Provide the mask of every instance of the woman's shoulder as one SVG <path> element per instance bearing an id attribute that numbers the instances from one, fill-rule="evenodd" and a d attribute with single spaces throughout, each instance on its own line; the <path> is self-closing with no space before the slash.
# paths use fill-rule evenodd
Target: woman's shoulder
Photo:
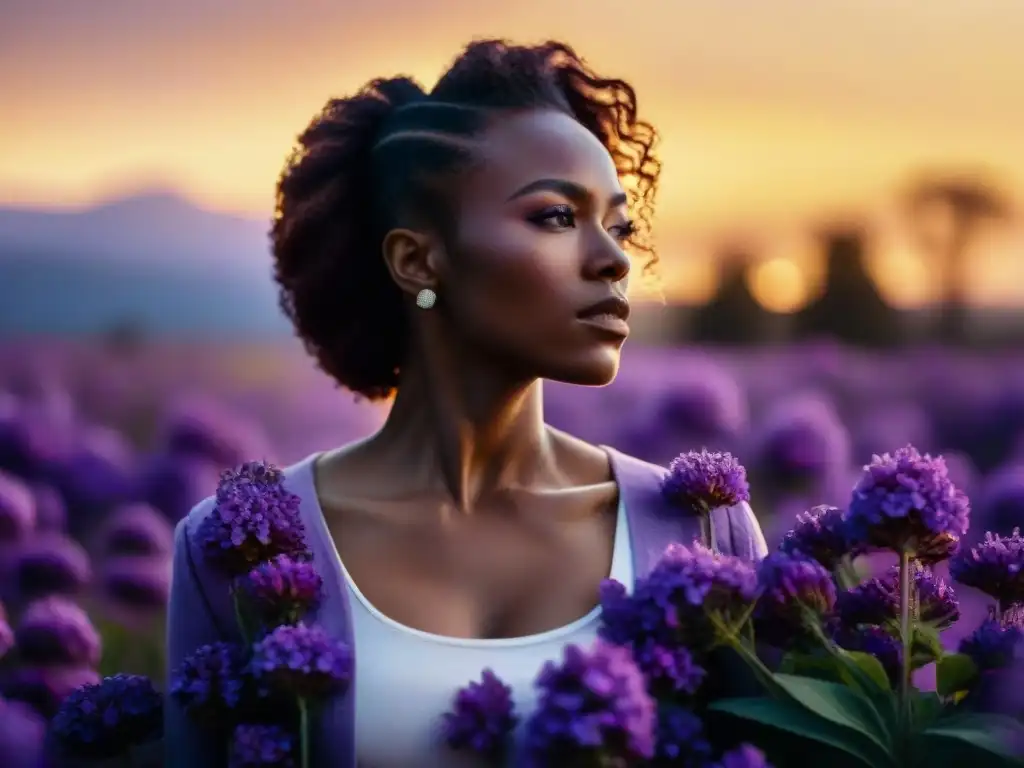
<path id="1" fill-rule="evenodd" d="M 662 486 L 669 473 L 668 468 L 621 452 L 613 448 L 607 448 L 614 473 L 627 507 L 633 506 L 634 516 L 646 525 L 646 518 L 661 516 L 678 516 L 676 505 L 663 499 Z M 761 560 L 767 553 L 767 547 L 760 524 L 755 513 L 748 502 L 742 501 L 731 506 L 718 508 L 712 512 L 711 518 L 719 551 L 753 561 Z"/>

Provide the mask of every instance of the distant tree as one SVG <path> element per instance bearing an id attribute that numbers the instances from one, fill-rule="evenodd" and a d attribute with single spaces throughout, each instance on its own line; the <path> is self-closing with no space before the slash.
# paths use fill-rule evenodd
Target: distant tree
<path id="1" fill-rule="evenodd" d="M 865 236 L 861 227 L 853 224 L 824 228 L 819 234 L 826 263 L 824 291 L 798 313 L 795 319 L 795 333 L 800 339 L 827 336 L 846 343 L 874 347 L 901 343 L 903 335 L 901 322 L 895 311 L 885 302 L 865 266 Z"/>
<path id="2" fill-rule="evenodd" d="M 764 343 L 771 338 L 774 325 L 772 315 L 764 309 L 752 294 L 746 276 L 753 259 L 745 249 L 726 247 L 718 254 L 719 274 L 718 289 L 712 299 L 694 313 L 692 320 L 692 338 L 699 342 L 714 344 L 737 345 Z"/>
<path id="3" fill-rule="evenodd" d="M 1012 209 L 1009 199 L 991 184 L 973 176 L 933 176 L 922 178 L 913 184 L 906 193 L 906 206 L 911 226 L 925 250 L 937 260 L 941 277 L 942 297 L 937 334 L 942 341 L 957 343 L 965 341 L 967 312 L 966 290 L 970 249 L 982 224 L 1008 219 Z M 938 220 L 939 226 L 929 226 Z"/>

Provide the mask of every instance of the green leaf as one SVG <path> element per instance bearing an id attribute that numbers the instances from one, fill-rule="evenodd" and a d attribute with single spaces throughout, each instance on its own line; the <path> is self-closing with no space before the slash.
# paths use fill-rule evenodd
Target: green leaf
<path id="1" fill-rule="evenodd" d="M 996 715 L 972 713 L 959 713 L 941 719 L 923 731 L 919 738 L 925 762 L 929 765 L 967 765 L 974 761 L 987 767 L 1021 765 L 1020 759 L 1014 756 L 1013 743 L 1024 736 L 1024 724 L 1012 718 Z M 948 762 L 955 752 L 956 763 Z"/>
<path id="2" fill-rule="evenodd" d="M 804 677 L 776 673 L 775 680 L 791 699 L 819 717 L 836 725 L 856 731 L 886 754 L 890 753 L 890 734 L 887 723 L 880 716 L 872 701 L 864 695 L 848 687 L 836 683 Z"/>
<path id="3" fill-rule="evenodd" d="M 843 682 L 842 667 L 837 657 L 811 654 L 791 652 L 784 655 L 778 670 L 783 673 L 803 676 L 835 682 Z"/>
<path id="4" fill-rule="evenodd" d="M 960 653 L 949 653 L 940 657 L 936 664 L 936 691 L 943 696 L 950 696 L 962 691 L 966 691 L 970 689 L 979 674 L 976 664 L 968 655 Z"/>
<path id="5" fill-rule="evenodd" d="M 780 701 L 773 698 L 764 697 L 760 698 L 740 698 L 720 700 L 711 704 L 709 709 L 786 732 L 803 739 L 827 745 L 848 755 L 858 763 L 871 768 L 895 764 L 891 756 L 867 739 L 857 730 L 837 725 L 821 717 L 795 702 Z"/>
<path id="6" fill-rule="evenodd" d="M 929 691 L 918 691 L 912 700 L 913 725 L 916 730 L 922 730 L 928 727 L 938 719 L 943 713 L 943 703 L 938 693 Z"/>
<path id="7" fill-rule="evenodd" d="M 862 581 L 864 577 L 858 569 L 856 562 L 847 555 L 842 557 L 835 570 L 834 576 L 838 586 L 843 590 L 848 590 L 857 586 Z"/>
<path id="8" fill-rule="evenodd" d="M 913 655 L 924 657 L 928 659 L 922 666 L 938 659 L 945 655 L 945 650 L 938 631 L 935 627 L 918 623 L 913 629 L 912 636 L 912 643 Z"/>
<path id="9" fill-rule="evenodd" d="M 891 691 L 891 686 L 889 678 L 884 668 L 879 660 L 873 655 L 861 652 L 851 651 L 844 651 L 842 655 L 850 660 L 871 679 L 880 690 L 887 691 Z"/>

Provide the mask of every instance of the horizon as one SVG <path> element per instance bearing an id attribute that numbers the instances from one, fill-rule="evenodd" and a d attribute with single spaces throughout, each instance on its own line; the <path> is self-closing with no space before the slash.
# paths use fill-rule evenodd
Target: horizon
<path id="1" fill-rule="evenodd" d="M 553 15 L 538 0 L 484 8 L 465 0 L 445 0 L 443 12 L 404 0 L 354 0 L 341 8 L 304 0 L 285 5 L 265 0 L 225 8 L 194 0 L 154 7 L 107 0 L 65 7 L 56 0 L 9 0 L 0 37 L 0 94 L 6 110 L 0 140 L 19 151 L 0 156 L 0 206 L 60 211 L 85 208 L 155 189 L 179 195 L 201 209 L 257 221 L 269 218 L 274 182 L 294 137 L 329 96 L 350 93 L 372 77 L 408 71 L 428 86 L 470 39 L 499 35 L 527 43 L 550 37 L 569 40 L 601 73 L 625 77 L 637 87 L 641 116 L 659 127 L 664 168 L 656 222 L 671 289 L 694 300 L 711 288 L 707 240 L 737 234 L 764 243 L 768 279 L 789 285 L 780 306 L 808 293 L 820 268 L 801 240 L 808 225 L 834 217 L 857 216 L 876 221 L 885 238 L 873 267 L 897 304 L 915 307 L 934 299 L 933 271 L 903 244 L 893 208 L 899 189 L 918 172 L 979 173 L 1006 191 L 1019 207 L 1024 201 L 1024 101 L 1017 97 L 1024 56 L 1016 31 L 1024 26 L 1024 5 L 1008 0 L 941 0 L 925 5 L 829 0 L 814 4 L 783 0 L 767 5 L 698 0 L 676 7 L 655 5 L 631 15 L 641 33 L 623 34 L 622 6 L 609 0 L 566 0 Z M 969 294 L 982 304 L 1023 305 L 1018 268 L 1024 251 L 1024 223 L 1019 219 L 975 248 Z"/>

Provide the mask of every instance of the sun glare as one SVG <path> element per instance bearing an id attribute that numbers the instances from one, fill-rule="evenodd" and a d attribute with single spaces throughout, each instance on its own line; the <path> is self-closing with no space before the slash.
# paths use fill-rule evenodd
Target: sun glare
<path id="1" fill-rule="evenodd" d="M 810 296 L 807 275 L 796 262 L 789 258 L 780 256 L 767 259 L 752 266 L 747 277 L 750 289 L 755 299 L 768 311 L 779 314 L 790 314 L 802 308 L 807 302 Z"/>

